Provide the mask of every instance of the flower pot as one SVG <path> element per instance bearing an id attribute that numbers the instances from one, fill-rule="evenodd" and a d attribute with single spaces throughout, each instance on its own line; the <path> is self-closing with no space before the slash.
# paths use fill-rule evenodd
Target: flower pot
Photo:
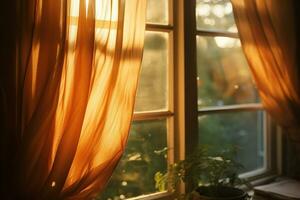
<path id="1" fill-rule="evenodd" d="M 245 200 L 249 199 L 249 195 L 247 193 L 240 189 L 232 187 L 222 186 L 201 186 L 196 189 L 197 194 L 191 199 L 196 200 Z"/>

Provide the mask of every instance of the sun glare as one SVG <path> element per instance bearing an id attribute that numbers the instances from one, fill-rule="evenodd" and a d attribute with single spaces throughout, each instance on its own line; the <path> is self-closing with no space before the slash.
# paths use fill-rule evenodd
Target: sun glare
<path id="1" fill-rule="evenodd" d="M 89 0 L 85 0 L 86 11 L 86 15 L 87 15 L 89 6 Z"/>
<path id="2" fill-rule="evenodd" d="M 72 0 L 71 3 L 71 5 L 70 16 L 74 17 L 78 17 L 79 13 L 79 0 Z"/>
<path id="3" fill-rule="evenodd" d="M 225 10 L 223 6 L 219 5 L 215 5 L 212 10 L 212 11 L 214 14 L 216 16 L 220 18 L 224 17 L 225 13 Z"/>
<path id="4" fill-rule="evenodd" d="M 99 0 L 95 0 L 95 17 L 97 20 L 110 21 L 117 21 L 118 17 L 118 2 L 117 0 L 107 1 Z M 78 17 L 79 15 L 80 0 L 71 0 L 71 5 L 70 16 L 73 17 Z M 91 0 L 85 0 L 86 12 L 87 13 L 88 12 L 89 2 Z"/>
<path id="5" fill-rule="evenodd" d="M 218 47 L 223 48 L 231 48 L 235 47 L 239 46 L 237 47 L 241 46 L 240 41 L 234 38 L 220 37 L 216 37 L 214 38 L 216 43 Z"/>
<path id="6" fill-rule="evenodd" d="M 209 5 L 208 4 L 204 4 L 200 6 L 197 6 L 196 10 L 197 14 L 197 15 L 206 17 L 210 15 L 210 10 L 211 10 Z"/>

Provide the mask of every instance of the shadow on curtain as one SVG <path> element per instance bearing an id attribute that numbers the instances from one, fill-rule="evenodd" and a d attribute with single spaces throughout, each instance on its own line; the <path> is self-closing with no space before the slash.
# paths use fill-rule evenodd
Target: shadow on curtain
<path id="1" fill-rule="evenodd" d="M 264 107 L 273 118 L 282 126 L 289 131 L 292 138 L 300 141 L 300 135 L 299 131 L 300 125 L 300 84 L 298 52 L 299 44 L 298 46 L 299 37 L 297 33 L 299 26 L 297 19 L 299 19 L 296 9 L 299 5 L 296 0 L 287 0 L 283 1 L 277 0 L 232 0 L 236 22 L 240 36 L 243 48 L 255 81 L 259 91 Z"/>
<path id="2" fill-rule="evenodd" d="M 299 41 L 300 27 L 299 21 L 300 17 L 300 2 L 296 0 L 235 0 L 231 0 L 233 5 L 236 22 L 239 32 L 243 48 L 255 81 L 259 91 L 264 107 L 273 118 L 282 126 L 285 133 L 284 138 L 285 145 L 283 161 L 284 170 L 284 174 L 296 178 L 300 178 L 299 170 L 300 160 L 300 70 L 299 49 L 300 45 Z"/>

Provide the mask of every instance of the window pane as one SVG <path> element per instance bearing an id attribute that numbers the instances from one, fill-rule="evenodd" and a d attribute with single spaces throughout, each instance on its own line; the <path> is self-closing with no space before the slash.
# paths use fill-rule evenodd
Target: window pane
<path id="1" fill-rule="evenodd" d="M 168 24 L 168 0 L 147 0 L 147 12 L 146 21 L 147 23 L 160 24 Z"/>
<path id="2" fill-rule="evenodd" d="M 167 88 L 167 80 L 168 58 L 168 33 L 153 32 L 147 31 L 145 37 L 145 45 L 143 57 L 142 67 L 136 100 L 135 111 L 163 110 L 167 110 L 167 99 L 168 93 Z"/>
<path id="3" fill-rule="evenodd" d="M 239 39 L 223 37 L 207 37 L 197 36 L 197 74 L 198 96 L 198 108 L 202 108 L 208 106 L 218 106 L 259 102 L 259 97 L 256 88 L 252 79 L 250 71 L 242 51 Z"/>
<path id="4" fill-rule="evenodd" d="M 125 152 L 108 185 L 101 197 L 102 200 L 115 199 L 121 199 L 133 197 L 144 194 L 156 192 L 155 185 L 154 176 L 157 171 L 166 171 L 167 165 L 167 128 L 165 118 L 160 120 L 142 121 L 133 122 Z"/>
<path id="5" fill-rule="evenodd" d="M 206 115 L 198 115 L 198 124 L 199 144 L 206 144 L 211 145 L 218 151 L 227 146 L 234 145 L 238 147 L 237 161 L 241 163 L 245 167 L 242 172 L 247 172 L 264 167 L 264 158 L 263 115 L 263 111 L 249 111 L 247 112 L 242 112 L 222 113 Z"/>
<path id="6" fill-rule="evenodd" d="M 237 32 L 237 30 L 234 19 L 232 7 L 230 0 L 197 0 L 196 9 L 196 17 L 197 29 L 201 29 L 218 30 L 224 31 Z"/>

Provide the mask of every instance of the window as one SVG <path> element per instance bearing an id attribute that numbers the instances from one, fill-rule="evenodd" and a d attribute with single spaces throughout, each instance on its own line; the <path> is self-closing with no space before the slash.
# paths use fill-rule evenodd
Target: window
<path id="1" fill-rule="evenodd" d="M 187 50 L 187 54 L 191 60 L 188 67 L 192 67 L 194 69 L 187 70 L 188 74 L 194 80 L 186 81 L 197 94 L 190 94 L 194 91 L 189 92 L 190 104 L 195 107 L 187 107 L 191 112 L 195 112 L 191 116 L 193 122 L 190 125 L 191 134 L 186 135 L 187 139 L 186 145 L 190 145 L 188 152 L 193 151 L 197 146 L 210 145 L 214 147 L 214 151 L 219 151 L 230 146 L 234 146 L 238 148 L 237 155 L 237 160 L 245 167 L 240 173 L 246 176 L 251 176 L 259 174 L 267 170 L 267 153 L 266 149 L 267 131 L 267 118 L 262 108 L 258 94 L 245 58 L 242 51 L 241 45 L 234 20 L 232 6 L 230 0 L 197 0 L 189 5 L 193 8 L 195 12 L 189 16 L 196 20 L 192 20 L 186 30 L 189 38 L 187 46 L 192 47 Z"/>
<path id="2" fill-rule="evenodd" d="M 247 176 L 253 176 L 266 171 L 269 167 L 267 150 L 268 133 L 267 128 L 267 117 L 262 108 L 256 88 L 251 78 L 250 72 L 243 54 L 233 16 L 230 0 L 196 0 L 192 1 L 176 0 L 147 0 L 147 19 L 144 54 L 135 108 L 134 118 L 125 152 L 106 189 L 99 199 L 108 200 L 126 199 L 145 195 L 153 199 L 160 198 L 168 193 L 156 193 L 154 175 L 158 171 L 165 171 L 169 163 L 183 158 L 199 145 L 210 144 L 220 148 L 232 144 L 239 147 L 237 158 L 246 168 L 240 172 Z"/>

